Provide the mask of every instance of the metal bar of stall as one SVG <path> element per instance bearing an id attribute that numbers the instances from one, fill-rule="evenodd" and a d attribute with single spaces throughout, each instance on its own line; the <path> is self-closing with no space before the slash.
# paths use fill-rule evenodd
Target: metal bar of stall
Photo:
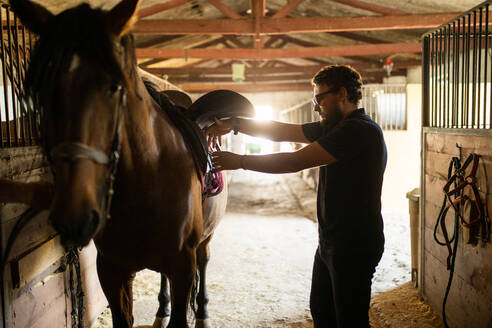
<path id="1" fill-rule="evenodd" d="M 477 46 L 476 41 L 477 37 L 476 32 L 476 12 L 473 12 L 473 47 L 472 70 L 472 114 L 471 112 L 472 118 L 471 127 L 474 128 L 476 127 L 476 117 L 477 113 L 476 102 L 476 89 L 477 67 Z"/>
<path id="2" fill-rule="evenodd" d="M 449 127 L 450 118 L 451 114 L 450 105 L 450 55 L 451 51 L 450 44 L 450 25 L 446 26 L 445 31 L 447 31 L 446 42 L 447 62 L 447 66 L 446 77 L 445 82 L 447 86 L 446 94 L 446 103 L 444 109 L 446 114 L 445 115 L 445 122 L 444 126 Z"/>
<path id="3" fill-rule="evenodd" d="M 34 136 L 38 141 L 40 137 L 40 127 L 38 123 L 38 114 L 35 108 L 31 107 L 32 111 L 32 125 L 31 127 L 33 131 Z M 29 38 L 29 50 L 33 49 L 34 45 L 34 40 L 33 42 L 34 36 L 29 30 L 28 34 Z M 29 57 L 26 63 L 26 67 L 27 66 L 29 65 L 30 57 Z M 30 107 L 33 104 L 29 104 Z"/>
<path id="4" fill-rule="evenodd" d="M 5 144 L 7 147 L 11 147 L 11 142 L 10 133 L 11 135 L 10 126 L 10 116 L 8 102 L 8 90 L 7 67 L 6 69 L 7 62 L 7 58 L 5 41 L 3 35 L 3 27 L 2 29 L 2 43 L 1 47 L 2 53 L 2 62 L 4 89 L 5 114 L 5 133 L 6 137 Z M 6 12 L 7 20 L 9 15 L 8 11 L 8 7 L 6 5 L 2 5 Z M 7 32 L 8 28 L 9 24 L 7 24 Z M 3 140 L 3 134 L 2 137 Z"/>
<path id="5" fill-rule="evenodd" d="M 432 51 L 430 45 L 430 37 L 426 36 L 423 41 L 422 48 L 423 46 L 422 67 L 423 94 L 422 97 L 422 127 L 428 127 L 430 122 L 429 121 L 430 118 L 429 113 L 432 112 L 431 104 L 430 99 L 430 93 L 431 93 L 429 88 L 430 84 L 430 62 L 432 58 L 429 54 L 430 50 L 432 54 Z"/>
<path id="6" fill-rule="evenodd" d="M 469 95 L 470 91 L 469 84 L 469 80 L 470 54 L 470 46 L 471 40 L 470 42 L 471 32 L 471 15 L 469 14 L 467 15 L 468 19 L 468 29 L 466 33 L 466 46 L 464 52 L 465 50 L 466 60 L 466 65 L 465 86 L 466 90 L 465 95 L 465 104 L 464 123 L 463 127 L 465 128 L 469 127 L 469 116 L 468 118 L 469 110 Z"/>
<path id="7" fill-rule="evenodd" d="M 489 128 L 492 128 L 492 106 L 488 100 L 487 102 L 487 75 L 488 71 L 487 66 L 489 60 L 488 51 L 489 44 L 488 46 L 489 35 L 488 31 L 489 17 L 489 4 L 487 4 L 485 8 L 485 47 L 484 58 L 485 56 L 484 71 L 485 76 L 484 79 L 484 104 L 485 110 L 489 109 Z M 490 77 L 491 81 L 491 89 L 492 87 L 492 73 Z M 486 127 L 486 119 L 484 119 L 484 127 Z M 490 97 L 492 100 L 492 89 L 490 93 Z M 491 65 L 492 68 L 492 62 Z"/>
<path id="8" fill-rule="evenodd" d="M 446 45 L 446 27 L 444 26 L 441 30 L 442 35 L 441 33 L 442 50 L 441 54 L 442 58 L 441 84 L 441 87 L 440 87 L 442 95 L 441 114 L 441 122 L 440 127 L 445 127 L 446 117 L 446 71 L 447 67 L 446 62 L 446 56 L 447 52 Z"/>
<path id="9" fill-rule="evenodd" d="M 14 93 L 16 94 L 16 98 L 12 100 L 15 102 L 17 101 L 19 111 L 15 114 L 18 116 L 20 140 L 18 140 L 19 145 L 26 146 L 25 116 L 25 110 L 20 96 L 22 79 L 22 67 L 20 55 L 19 30 L 18 20 L 16 16 L 14 16 L 14 31 L 15 53 L 16 66 L 17 78 L 17 83 L 16 88 L 13 89 L 18 91 Z M 14 81 L 15 81 L 15 74 L 11 74 Z"/>
<path id="10" fill-rule="evenodd" d="M 435 33 L 430 35 L 432 39 L 432 55 L 431 59 L 433 64 L 432 65 L 432 72 L 433 76 L 432 83 L 432 100 L 429 112 L 431 116 L 429 124 L 431 125 L 428 125 L 434 127 L 436 126 L 435 121 L 436 115 L 435 111 L 437 106 L 437 83 L 436 85 L 437 78 L 436 80 L 437 74 L 437 50 L 436 35 Z"/>
<path id="11" fill-rule="evenodd" d="M 16 99 L 15 92 L 15 79 L 14 72 L 15 74 L 14 59 L 13 38 L 12 34 L 13 34 L 11 26 L 10 12 L 10 8 L 7 6 L 7 23 L 9 51 L 9 67 L 10 73 L 11 91 L 12 103 L 11 101 L 12 111 L 12 118 L 14 131 L 13 140 L 13 145 L 18 147 L 18 135 L 17 114 L 15 100 Z M 6 123 L 10 125 L 10 121 Z"/>
<path id="12" fill-rule="evenodd" d="M 1 60 L 3 85 L 4 93 L 4 100 L 8 99 L 5 96 L 7 86 L 6 83 L 5 79 L 6 75 L 5 76 L 4 59 L 4 43 L 3 32 L 3 28 L 0 28 L 0 54 L 2 59 Z M 3 148 L 4 141 L 3 140 L 3 133 L 4 135 L 2 120 L 3 122 L 2 115 L 2 109 L 0 106 L 0 148 Z M 0 22 L 3 21 L 3 10 L 1 5 L 0 8 Z M 4 103 L 5 104 L 0 104 L 5 110 L 6 108 L 6 104 Z"/>
<path id="13" fill-rule="evenodd" d="M 465 17 L 463 17 L 462 32 L 460 32 L 461 46 L 461 54 L 462 52 L 461 59 L 462 63 L 461 86 L 461 102 L 460 100 L 461 108 L 461 123 L 459 127 L 463 128 L 465 124 L 465 77 L 466 73 L 465 72 L 467 71 L 465 65 L 466 61 L 465 60 L 465 50 L 466 36 L 465 38 L 466 32 L 466 27 L 465 23 L 466 23 Z"/>
<path id="14" fill-rule="evenodd" d="M 477 71 L 478 76 L 477 77 L 477 85 L 478 83 L 477 92 L 477 99 L 476 97 L 477 105 L 477 128 L 481 128 L 481 116 L 484 116 L 479 114 L 483 113 L 481 112 L 485 113 L 485 111 L 481 106 L 481 70 L 481 65 L 482 55 L 481 57 L 482 49 L 482 22 L 483 8 L 479 8 L 479 27 L 477 39 L 478 50 Z"/>
<path id="15" fill-rule="evenodd" d="M 438 60 L 439 58 L 438 69 L 438 74 L 437 78 L 439 79 L 438 88 L 438 94 L 437 117 L 437 125 L 435 126 L 441 127 L 442 125 L 442 30 L 439 30 L 439 49 L 438 53 L 439 55 Z"/>
<path id="16" fill-rule="evenodd" d="M 32 123 L 31 121 L 32 117 L 32 112 L 31 107 L 28 103 L 24 103 L 26 107 L 25 113 L 27 126 L 26 125 L 28 136 L 28 143 L 29 145 L 33 145 L 33 138 Z M 22 35 L 23 57 L 23 63 L 22 70 L 24 73 L 27 72 L 27 52 L 28 50 L 26 42 L 26 30 L 24 26 L 22 28 Z"/>
<path id="17" fill-rule="evenodd" d="M 452 114 L 451 127 L 455 128 L 457 125 L 457 116 L 458 98 L 457 100 L 458 88 L 459 82 L 458 84 L 459 64 L 458 60 L 459 58 L 458 42 L 459 43 L 457 32 L 457 26 L 456 22 L 453 22 L 453 77 L 452 75 L 453 83 L 452 106 Z"/>

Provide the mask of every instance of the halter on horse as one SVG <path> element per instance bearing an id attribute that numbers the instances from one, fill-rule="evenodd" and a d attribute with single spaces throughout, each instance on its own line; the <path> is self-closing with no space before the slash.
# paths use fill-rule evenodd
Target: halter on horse
<path id="1" fill-rule="evenodd" d="M 27 0 L 11 0 L 10 4 L 25 26 L 40 36 L 32 56 L 25 83 L 25 96 L 39 112 L 44 152 L 51 162 L 55 179 L 54 196 L 50 210 L 50 221 L 60 234 L 63 244 L 68 247 L 86 246 L 93 238 L 98 249 L 97 264 L 99 279 L 111 309 L 114 327 L 131 327 L 133 323 L 132 308 L 132 281 L 137 271 L 147 268 L 160 272 L 169 279 L 171 290 L 171 309 L 169 327 L 188 327 L 186 314 L 197 266 L 203 279 L 208 259 L 208 245 L 214 230 L 225 210 L 226 192 L 202 202 L 202 189 L 191 152 L 183 136 L 149 95 L 137 73 L 133 38 L 127 32 L 138 1 L 132 0 L 121 2 L 108 12 L 90 8 L 86 3 L 54 16 L 41 6 Z M 197 319 L 205 319 L 207 302 L 204 280 L 200 278 Z"/>

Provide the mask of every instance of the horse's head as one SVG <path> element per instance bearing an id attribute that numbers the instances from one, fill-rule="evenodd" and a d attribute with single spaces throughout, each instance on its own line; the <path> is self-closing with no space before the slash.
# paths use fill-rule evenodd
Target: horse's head
<path id="1" fill-rule="evenodd" d="M 118 161 L 117 151 L 120 144 L 120 132 L 126 109 L 126 95 L 131 85 L 129 77 L 134 61 L 134 54 L 131 36 L 124 36 L 137 6 L 138 0 L 125 0 L 109 11 L 91 8 L 86 4 L 65 11 L 57 15 L 52 14 L 41 6 L 26 0 L 11 0 L 10 4 L 24 25 L 40 36 L 32 55 L 24 86 L 26 101 L 32 102 L 39 115 L 44 150 L 51 162 L 55 178 L 55 190 L 50 219 L 66 246 L 85 246 L 100 230 L 105 222 L 108 196 L 113 192 L 110 187 Z"/>

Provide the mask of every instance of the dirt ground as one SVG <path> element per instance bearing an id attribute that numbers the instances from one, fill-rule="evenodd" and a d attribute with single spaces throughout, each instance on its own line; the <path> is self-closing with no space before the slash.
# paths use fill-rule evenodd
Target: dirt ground
<path id="1" fill-rule="evenodd" d="M 296 175 L 255 175 L 240 171 L 231 177 L 229 195 L 228 212 L 219 226 L 211 244 L 211 260 L 208 267 L 207 282 L 210 301 L 209 308 L 212 328 L 309 328 L 313 326 L 309 311 L 309 295 L 312 261 L 317 242 L 317 226 L 315 222 L 315 193 Z M 419 300 L 417 291 L 408 280 L 409 273 L 389 280 L 395 288 L 381 293 L 377 291 L 387 289 L 388 284 L 375 278 L 374 285 L 383 286 L 373 294 L 370 313 L 371 326 L 376 328 L 391 327 L 397 328 L 416 327 L 422 328 L 443 327 L 441 320 L 427 305 Z M 141 328 L 152 324 L 157 306 L 157 293 L 159 289 L 159 274 L 148 270 L 138 272 L 134 285 L 134 308 L 135 326 Z M 111 328 L 110 313 L 107 309 L 98 319 L 93 328 Z M 384 281 L 390 271 L 381 267 L 378 278 Z M 393 255 L 388 263 L 380 266 L 393 266 L 397 264 L 397 256 Z M 400 265 L 402 271 L 408 271 L 408 266 Z"/>

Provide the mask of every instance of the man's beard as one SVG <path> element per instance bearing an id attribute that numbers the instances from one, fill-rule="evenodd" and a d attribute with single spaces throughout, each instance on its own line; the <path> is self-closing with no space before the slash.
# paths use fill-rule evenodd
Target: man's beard
<path id="1" fill-rule="evenodd" d="M 337 106 L 335 106 L 332 110 L 327 113 L 325 113 L 324 117 L 322 117 L 321 121 L 321 125 L 325 128 L 330 129 L 337 125 L 343 118 L 343 115 L 341 109 Z"/>

